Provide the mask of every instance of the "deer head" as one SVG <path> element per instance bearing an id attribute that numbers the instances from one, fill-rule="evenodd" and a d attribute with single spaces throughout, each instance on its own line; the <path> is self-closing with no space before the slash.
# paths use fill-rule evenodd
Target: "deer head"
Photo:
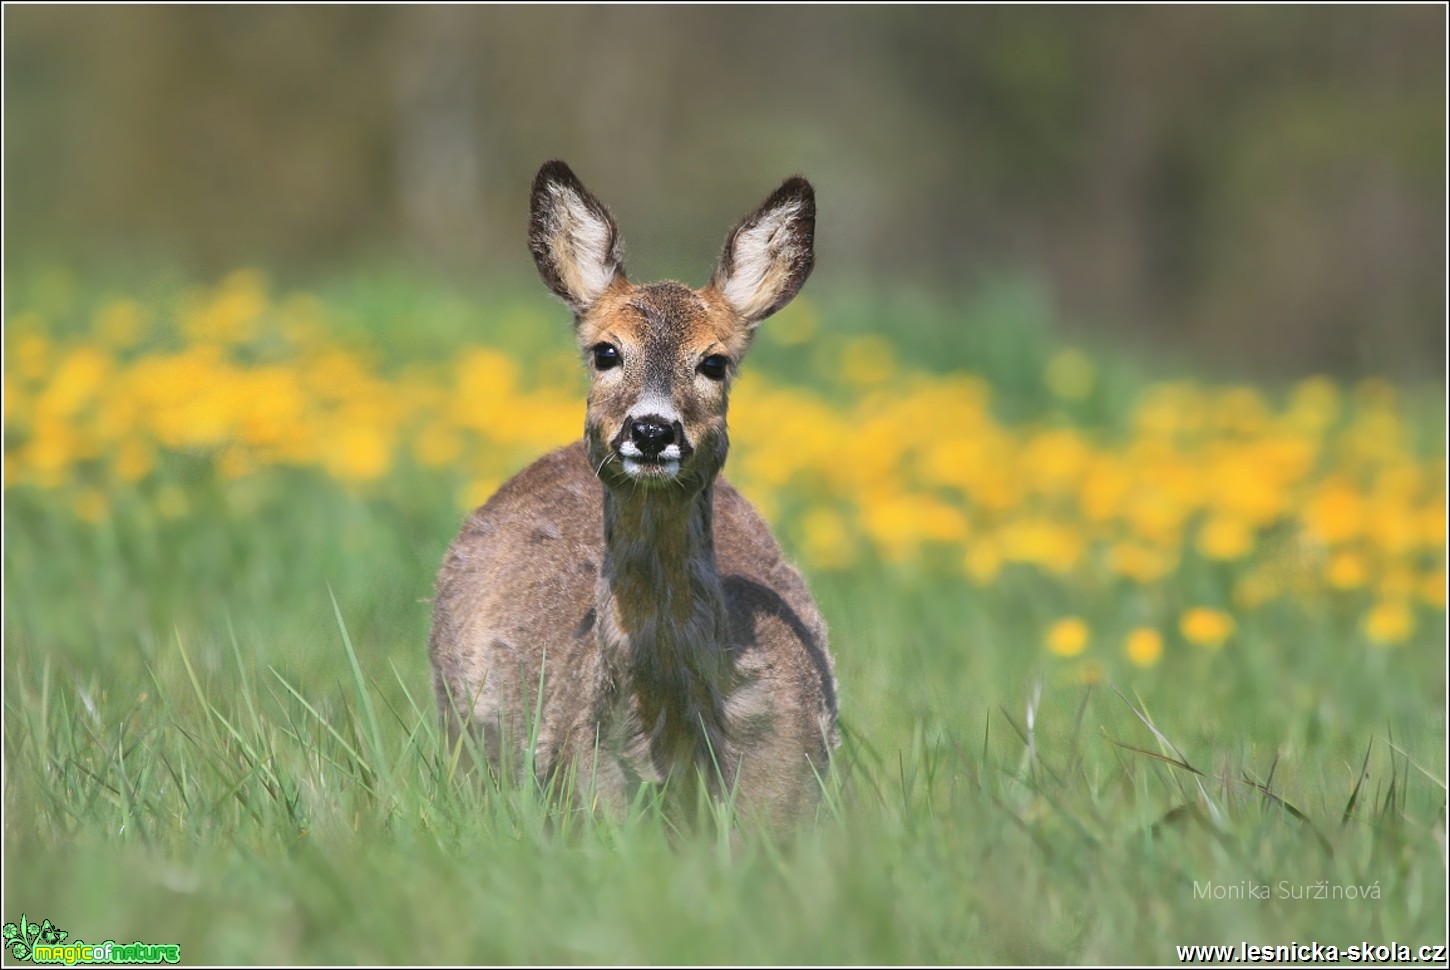
<path id="1" fill-rule="evenodd" d="M 696 290 L 677 282 L 634 284 L 624 273 L 617 225 L 609 212 L 562 161 L 550 161 L 540 169 L 532 189 L 530 247 L 542 279 L 574 312 L 576 338 L 591 374 L 585 437 L 591 463 L 608 489 L 695 495 L 707 487 L 723 465 L 728 447 L 726 416 L 730 386 L 756 326 L 793 299 L 812 270 L 815 206 L 812 186 L 799 176 L 787 180 L 729 233 L 716 269 L 706 285 Z"/>

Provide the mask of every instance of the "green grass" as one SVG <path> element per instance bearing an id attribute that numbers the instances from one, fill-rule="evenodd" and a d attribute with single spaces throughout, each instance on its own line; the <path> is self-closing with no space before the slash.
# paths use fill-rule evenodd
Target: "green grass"
<path id="1" fill-rule="evenodd" d="M 809 577 L 832 632 L 846 739 L 820 819 L 787 844 L 673 833 L 648 806 L 619 823 L 551 811 L 535 792 L 462 779 L 439 741 L 425 649 L 433 573 L 459 522 L 452 486 L 415 471 L 354 495 L 312 473 L 278 471 L 227 485 L 177 460 L 165 472 L 187 489 L 192 514 L 170 521 L 121 491 L 106 523 L 81 523 L 39 493 L 10 489 L 5 497 L 4 921 L 49 919 L 77 939 L 181 944 L 183 962 L 788 963 L 1175 962 L 1175 943 L 1445 942 L 1445 613 L 1424 611 L 1417 636 L 1395 650 L 1373 649 L 1334 603 L 1279 602 L 1248 616 L 1221 652 L 1174 644 L 1151 670 L 1111 664 L 1097 684 L 1041 649 L 1042 629 L 1062 613 L 1081 609 L 1095 631 L 1124 629 L 1144 593 L 1107 578 L 1067 592 L 1023 569 L 982 590 L 936 569 L 875 564 Z M 950 343 L 940 309 L 923 331 L 1006 387 L 1004 407 L 1031 410 L 1045 335 L 978 334 Z M 1131 394 L 1127 364 L 1095 400 L 1108 424 Z M 1222 579 L 1206 568 L 1163 596 L 1221 595 Z M 1371 888 L 1370 900 L 1282 898 L 1319 886 Z M 1209 886 L 1269 886 L 1270 899 L 1198 899 Z M 762 367 L 792 373 L 789 349 L 763 353 Z"/>

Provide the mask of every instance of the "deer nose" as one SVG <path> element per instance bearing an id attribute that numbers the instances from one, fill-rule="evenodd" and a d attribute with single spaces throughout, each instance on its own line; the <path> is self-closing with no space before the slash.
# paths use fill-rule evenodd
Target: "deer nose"
<path id="1" fill-rule="evenodd" d="M 630 424 L 630 434 L 633 442 L 646 457 L 655 458 L 668 446 L 676 441 L 672 424 L 657 416 L 651 415 L 632 420 Z"/>

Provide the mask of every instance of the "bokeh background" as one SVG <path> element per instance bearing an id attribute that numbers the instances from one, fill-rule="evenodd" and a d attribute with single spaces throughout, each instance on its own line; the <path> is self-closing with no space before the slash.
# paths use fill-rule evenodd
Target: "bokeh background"
<path id="1" fill-rule="evenodd" d="M 6 12 L 6 266 L 50 258 L 168 258 L 199 274 L 255 264 L 289 275 L 354 266 L 359 256 L 405 257 L 465 279 L 531 272 L 520 245 L 528 180 L 543 158 L 564 157 L 624 216 L 639 270 L 700 281 L 724 224 L 786 173 L 807 172 L 821 192 L 819 286 L 858 275 L 957 290 L 1005 272 L 1023 272 L 1053 295 L 1062 321 L 1256 373 L 1438 375 L 1444 348 L 1444 11 L 1424 7 L 1071 9 L 281 7 L 103 8 L 24 7 Z"/>
<path id="2" fill-rule="evenodd" d="M 1439 6 L 1082 8 L 46 6 L 4 7 L 4 913 L 7 952 L 42 918 L 76 938 L 178 943 L 186 962 L 640 964 L 1158 963 L 1189 942 L 1443 942 L 1446 924 L 1445 8 Z M 438 736 L 426 653 L 434 573 L 462 518 L 527 462 L 580 436 L 586 378 L 561 305 L 539 284 L 524 243 L 528 186 L 541 161 L 562 156 L 619 217 L 632 276 L 704 282 L 729 227 L 790 173 L 805 173 L 818 189 L 817 268 L 799 298 L 762 326 L 731 394 L 729 478 L 762 512 L 808 580 L 831 630 L 846 743 L 833 764 L 822 818 L 783 851 L 673 833 L 645 806 L 627 826 L 548 806 L 532 786 L 465 781 Z M 1270 885 L 1269 901 L 1212 892 Z"/>

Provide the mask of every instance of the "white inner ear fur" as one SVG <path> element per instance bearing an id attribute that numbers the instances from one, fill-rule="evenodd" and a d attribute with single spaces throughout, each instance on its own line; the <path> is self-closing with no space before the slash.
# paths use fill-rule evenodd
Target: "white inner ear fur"
<path id="1" fill-rule="evenodd" d="M 564 186 L 552 183 L 549 187 L 552 217 L 549 243 L 559 275 L 578 306 L 588 306 L 606 290 L 614 279 L 618 265 L 610 246 L 612 232 L 609 224 L 603 220 L 577 195 Z"/>
<path id="2" fill-rule="evenodd" d="M 748 321 L 755 321 L 778 299 L 799 256 L 796 235 L 788 230 L 789 224 L 801 211 L 801 201 L 795 200 L 765 213 L 757 224 L 739 232 L 733 241 L 731 270 L 721 286 L 722 295 L 737 313 Z"/>

